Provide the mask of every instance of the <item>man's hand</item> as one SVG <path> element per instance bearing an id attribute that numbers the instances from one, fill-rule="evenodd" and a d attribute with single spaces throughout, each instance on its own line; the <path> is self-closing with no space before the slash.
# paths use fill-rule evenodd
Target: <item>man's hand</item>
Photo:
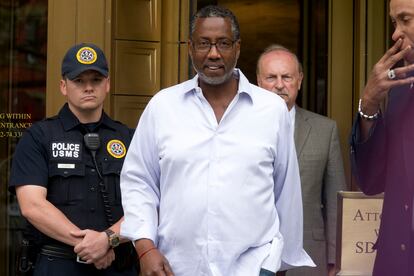
<path id="1" fill-rule="evenodd" d="M 394 69 L 395 75 L 392 79 L 388 76 L 388 71 L 398 62 L 403 59 L 408 52 L 412 50 L 412 46 L 407 46 L 405 49 L 401 48 L 403 43 L 400 37 L 395 43 L 374 66 L 368 79 L 363 95 L 364 110 L 371 114 L 377 111 L 379 105 L 385 98 L 391 88 L 402 85 L 409 84 L 414 81 L 414 78 L 409 74 L 414 70 L 414 66 L 410 65 Z"/>
<path id="2" fill-rule="evenodd" d="M 167 259 L 155 248 L 144 255 L 143 256 L 140 260 L 141 275 L 145 276 L 174 276 L 174 275 L 170 266 Z"/>
<path id="3" fill-rule="evenodd" d="M 90 264 L 91 263 L 95 263 L 99 261 L 107 254 L 109 247 L 108 238 L 105 232 L 99 232 L 92 230 L 86 229 L 88 230 L 82 230 L 71 232 L 71 235 L 78 238 L 82 238 L 82 241 L 74 247 L 74 252 L 85 261 Z"/>
<path id="4" fill-rule="evenodd" d="M 140 263 L 140 270 L 142 276 L 175 276 L 167 260 L 155 246 L 152 240 L 148 239 L 140 239 L 135 242 L 135 247 L 137 251 Z"/>
<path id="5" fill-rule="evenodd" d="M 333 264 L 328 264 L 328 276 L 335 276 L 337 272 L 336 270 L 336 266 Z"/>
<path id="6" fill-rule="evenodd" d="M 393 69 L 394 73 L 394 77 L 390 78 L 388 74 L 389 70 L 394 67 L 395 64 L 404 58 L 407 53 L 412 50 L 412 46 L 407 46 L 405 49 L 401 48 L 403 43 L 400 37 L 395 43 L 383 56 L 375 65 L 368 79 L 361 98 L 361 109 L 364 114 L 368 115 L 372 115 L 378 112 L 381 104 L 386 97 L 391 88 L 412 83 L 414 82 L 414 77 L 411 77 L 411 74 L 414 70 L 414 65 L 408 65 Z M 374 123 L 373 121 L 361 120 L 360 128 L 361 134 L 360 142 L 368 139 L 370 130 Z"/>
<path id="7" fill-rule="evenodd" d="M 94 266 L 98 269 L 104 269 L 110 266 L 111 264 L 115 259 L 115 254 L 113 249 L 111 249 L 107 251 L 107 252 L 103 257 L 99 259 L 95 262 L 94 261 Z"/>

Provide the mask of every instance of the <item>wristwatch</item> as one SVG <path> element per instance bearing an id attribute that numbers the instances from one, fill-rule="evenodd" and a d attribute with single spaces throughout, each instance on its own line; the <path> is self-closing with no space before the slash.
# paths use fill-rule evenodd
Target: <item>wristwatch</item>
<path id="1" fill-rule="evenodd" d="M 120 239 L 118 235 L 113 231 L 111 229 L 107 229 L 104 231 L 108 237 L 108 242 L 110 247 L 113 248 L 117 247 L 120 243 Z"/>

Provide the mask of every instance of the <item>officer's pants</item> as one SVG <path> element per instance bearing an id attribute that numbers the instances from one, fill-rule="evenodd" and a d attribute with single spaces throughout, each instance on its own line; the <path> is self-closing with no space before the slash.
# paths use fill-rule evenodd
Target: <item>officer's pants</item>
<path id="1" fill-rule="evenodd" d="M 34 276 L 75 276 L 73 275 L 80 276 L 136 276 L 137 274 L 136 268 L 134 267 L 125 271 L 120 272 L 113 266 L 103 270 L 98 270 L 92 265 L 79 263 L 74 260 L 60 258 L 50 257 L 42 255 L 39 255 L 35 267 Z"/>

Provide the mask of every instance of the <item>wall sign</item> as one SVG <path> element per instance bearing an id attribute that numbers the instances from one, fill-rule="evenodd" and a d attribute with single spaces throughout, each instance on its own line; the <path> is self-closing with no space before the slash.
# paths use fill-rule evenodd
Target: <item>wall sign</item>
<path id="1" fill-rule="evenodd" d="M 380 195 L 372 197 L 364 195 L 362 192 L 338 192 L 338 205 L 337 248 L 337 263 L 340 269 L 339 275 L 372 275 L 372 271 L 376 254 L 372 247 L 377 240 L 381 217 L 383 199 L 383 195 Z"/>
<path id="2" fill-rule="evenodd" d="M 31 114 L 25 113 L 0 113 L 0 138 L 17 138 L 21 137 L 24 131 L 32 125 L 31 120 Z"/>

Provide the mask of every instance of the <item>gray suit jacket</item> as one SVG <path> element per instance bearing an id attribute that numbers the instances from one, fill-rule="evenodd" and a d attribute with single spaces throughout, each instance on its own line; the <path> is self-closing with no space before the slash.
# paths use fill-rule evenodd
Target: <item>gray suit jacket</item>
<path id="1" fill-rule="evenodd" d="M 327 262 L 331 263 L 335 263 L 337 191 L 346 189 L 345 179 L 337 126 L 335 121 L 328 118 L 303 109 L 296 106 L 295 127 L 295 142 L 299 165 L 302 189 L 303 206 L 304 212 L 304 248 L 311 257 L 317 266 L 316 268 L 302 268 L 289 270 L 287 275 L 292 276 L 309 276 L 314 275 L 316 276 L 327 275 Z"/>

